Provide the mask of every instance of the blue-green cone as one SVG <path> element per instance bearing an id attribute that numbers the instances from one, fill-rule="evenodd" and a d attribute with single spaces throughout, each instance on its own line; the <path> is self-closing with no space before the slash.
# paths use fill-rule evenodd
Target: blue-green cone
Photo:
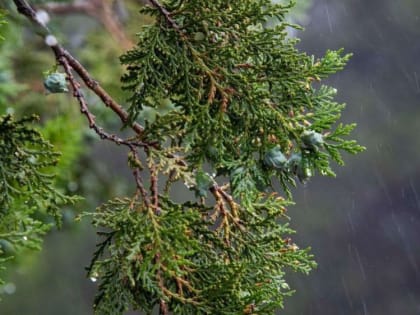
<path id="1" fill-rule="evenodd" d="M 57 72 L 47 75 L 44 81 L 44 85 L 48 92 L 51 93 L 64 93 L 69 91 L 67 87 L 66 76 L 66 74 Z"/>
<path id="2" fill-rule="evenodd" d="M 279 147 L 274 147 L 267 152 L 264 158 L 264 164 L 270 168 L 274 168 L 279 170 L 284 169 L 287 165 L 287 159 L 280 149 Z"/>
<path id="3" fill-rule="evenodd" d="M 324 142 L 323 135 L 319 133 L 312 130 L 305 130 L 301 135 L 301 139 L 305 147 L 309 149 L 316 150 L 320 148 L 323 144 Z"/>

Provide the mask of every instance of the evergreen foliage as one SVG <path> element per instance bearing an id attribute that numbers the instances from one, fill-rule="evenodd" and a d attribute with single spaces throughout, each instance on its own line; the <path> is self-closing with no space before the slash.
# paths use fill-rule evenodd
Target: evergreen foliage
<path id="1" fill-rule="evenodd" d="M 8 257 L 25 249 L 39 249 L 44 234 L 51 228 L 52 224 L 44 223 L 40 217 L 48 215 L 53 217 L 57 226 L 61 224 L 60 207 L 65 204 L 74 202 L 78 199 L 65 196 L 54 185 L 55 175 L 52 171 L 57 162 L 59 154 L 53 151 L 51 144 L 44 140 L 38 131 L 30 126 L 37 117 L 31 117 L 15 121 L 10 115 L 0 116 L 0 217 L 1 221 L 0 228 L 0 264 L 4 263 Z"/>
<path id="2" fill-rule="evenodd" d="M 301 249 L 289 238 L 294 232 L 288 225 L 287 205 L 292 204 L 291 186 L 307 181 L 316 174 L 334 176 L 330 161 L 343 165 L 342 151 L 355 154 L 364 149 L 354 141 L 345 139 L 356 125 L 337 124 L 344 106 L 334 100 L 336 90 L 319 82 L 343 68 L 350 57 L 341 51 L 327 51 L 323 58 L 317 59 L 295 49 L 297 40 L 287 36 L 287 27 L 296 27 L 284 19 L 292 5 L 274 4 L 270 0 L 192 1 L 167 0 L 163 1 L 152 0 L 141 12 L 154 18 L 154 23 L 141 28 L 138 45 L 120 57 L 127 71 L 122 78 L 123 88 L 130 94 L 128 115 L 115 103 L 71 56 L 58 45 L 51 47 L 64 71 L 60 78 L 46 84 L 56 92 L 67 90 L 64 73 L 90 127 L 103 139 L 129 148 L 128 163 L 134 175 L 136 188 L 134 196 L 114 199 L 81 217 L 90 216 L 101 238 L 88 269 L 88 276 L 100 284 L 94 306 L 96 314 L 121 314 L 130 309 L 142 310 L 148 314 L 158 305 L 160 314 L 274 314 L 292 292 L 284 278 L 287 269 L 308 274 L 316 265 L 308 249 Z M 56 155 L 38 133 L 27 126 L 28 120 L 14 121 L 7 115 L 2 121 L 5 130 L 1 136 L 2 166 L 8 170 L 2 180 L 1 192 L 5 215 L 20 215 L 20 211 L 6 211 L 16 199 L 26 206 L 23 215 L 30 219 L 33 207 L 49 209 L 58 217 L 58 205 L 71 200 L 54 189 L 52 176 L 43 174 L 56 163 Z M 109 134 L 97 125 L 70 67 L 72 67 L 105 104 L 113 109 L 125 124 L 137 133 L 133 138 L 125 139 Z M 186 185 L 196 196 L 176 202 L 170 188 Z M 38 235 L 46 231 L 38 227 L 33 229 Z M 24 1 L 14 1 L 17 6 L 25 6 Z"/>
<path id="3" fill-rule="evenodd" d="M 289 237 L 293 231 L 287 227 L 286 205 L 291 203 L 290 185 L 295 186 L 295 177 L 304 183 L 316 173 L 334 176 L 330 161 L 344 164 L 340 152 L 358 153 L 364 149 L 353 141 L 344 139 L 355 125 L 335 125 L 344 106 L 334 101 L 335 89 L 315 83 L 342 69 L 350 56 L 340 51 L 329 51 L 319 60 L 298 51 L 295 47 L 297 41 L 287 37 L 285 15 L 291 6 L 275 5 L 266 0 L 216 1 L 173 1 L 155 2 L 141 12 L 155 16 L 156 22 L 141 29 L 138 46 L 122 56 L 121 61 L 128 69 L 122 80 L 125 89 L 131 93 L 129 112 L 131 122 L 139 120 L 146 124 L 139 140 L 155 145 L 145 149 L 150 177 L 151 204 L 145 194 L 124 200 L 116 199 L 98 208 L 92 216 L 94 225 L 106 231 L 89 269 L 89 274 L 100 279 L 100 290 L 94 307 L 99 314 L 104 314 L 111 308 L 117 315 L 131 308 L 140 309 L 148 313 L 159 303 L 161 315 L 171 311 L 177 314 L 273 314 L 291 292 L 283 277 L 286 268 L 307 273 L 316 265 L 310 254 L 293 243 Z M 178 203 L 172 200 L 168 189 L 157 191 L 155 184 L 165 179 L 166 174 L 167 187 L 179 180 L 196 193 L 197 200 Z M 289 199 L 284 199 L 276 189 L 276 179 Z M 266 25 L 267 19 L 280 21 L 272 27 Z"/>

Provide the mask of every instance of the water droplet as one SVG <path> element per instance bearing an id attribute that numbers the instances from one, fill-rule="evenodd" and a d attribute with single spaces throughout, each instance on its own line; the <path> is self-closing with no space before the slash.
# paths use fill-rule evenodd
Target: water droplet
<path id="1" fill-rule="evenodd" d="M 288 284 L 284 282 L 280 284 L 280 287 L 285 290 L 290 290 L 290 288 Z"/>
<path id="2" fill-rule="evenodd" d="M 95 283 L 98 279 L 99 276 L 97 272 L 95 272 L 90 276 L 90 280 Z"/>

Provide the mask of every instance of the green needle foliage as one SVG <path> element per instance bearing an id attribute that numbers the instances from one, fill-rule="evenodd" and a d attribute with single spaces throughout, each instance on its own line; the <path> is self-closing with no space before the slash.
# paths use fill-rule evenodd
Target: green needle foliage
<path id="1" fill-rule="evenodd" d="M 330 158 L 342 164 L 339 151 L 359 152 L 362 148 L 351 141 L 343 141 L 340 137 L 348 134 L 354 126 L 341 126 L 332 131 L 333 126 L 339 117 L 344 105 L 334 102 L 335 89 L 324 86 L 316 90 L 312 84 L 343 68 L 350 55 L 343 55 L 341 51 L 328 51 L 323 59 L 317 60 L 295 49 L 296 40 L 287 38 L 286 28 L 289 24 L 282 22 L 271 28 L 264 28 L 265 21 L 273 16 L 282 21 L 289 7 L 273 5 L 266 1 L 246 1 L 214 2 L 204 5 L 197 1 L 182 2 L 169 1 L 166 6 L 168 11 L 173 12 L 171 23 L 155 9 L 144 9 L 149 13 L 157 16 L 157 23 L 142 30 L 138 47 L 120 58 L 129 70 L 123 78 L 124 87 L 132 93 L 130 112 L 132 119 L 145 118 L 147 126 L 144 138 L 163 142 L 170 140 L 177 145 L 181 145 L 188 151 L 187 160 L 197 168 L 209 161 L 218 175 L 231 176 L 234 183 L 240 183 L 240 187 L 234 184 L 234 195 L 239 196 L 248 191 L 247 187 L 259 186 L 262 190 L 271 184 L 272 174 L 278 178 L 288 193 L 287 184 L 293 184 L 293 172 L 285 167 L 282 171 L 264 165 L 264 156 L 274 147 L 279 146 L 284 155 L 299 154 L 311 170 L 333 175 L 329 162 Z M 325 146 L 325 153 L 305 144 L 302 135 L 307 131 L 317 132 L 324 140 L 320 148 Z M 174 103 L 174 110 L 161 114 L 162 99 Z M 157 115 L 153 120 L 148 120 L 147 115 L 154 110 Z M 235 172 L 238 167 L 243 171 Z"/>
<path id="2" fill-rule="evenodd" d="M 283 278 L 287 269 L 307 273 L 315 266 L 312 256 L 294 244 L 289 237 L 293 232 L 287 225 L 286 206 L 291 203 L 290 187 L 298 180 L 305 182 L 317 174 L 335 176 L 329 162 L 343 163 L 341 152 L 357 153 L 364 149 L 354 141 L 344 139 L 356 125 L 335 124 L 345 106 L 334 101 L 335 89 L 318 83 L 343 68 L 350 56 L 342 51 L 329 51 L 319 60 L 295 49 L 297 40 L 287 37 L 285 16 L 292 5 L 276 5 L 267 0 L 193 1 L 167 0 L 160 4 L 155 1 L 141 12 L 155 17 L 155 23 L 141 29 L 138 46 L 122 56 L 121 61 L 128 69 L 122 80 L 125 89 L 131 93 L 129 112 L 131 121 L 139 120 L 146 125 L 140 140 L 155 144 L 146 148 L 147 166 L 131 154 L 130 163 L 132 168 L 150 170 L 150 197 L 142 187 L 133 198 L 113 200 L 100 207 L 92 214 L 93 224 L 103 232 L 104 240 L 100 243 L 88 271 L 90 276 L 100 280 L 99 292 L 94 306 L 98 314 L 121 314 L 132 307 L 150 313 L 157 304 L 161 314 L 272 314 L 283 305 L 284 297 L 293 293 Z M 171 184 L 178 181 L 194 191 L 196 199 L 176 203 L 169 192 Z M 268 26 L 267 21 L 279 20 L 273 27 Z M 276 188 L 279 182 L 287 199 Z M 164 189 L 158 186 L 163 180 L 167 181 Z"/>
<path id="3" fill-rule="evenodd" d="M 55 175 L 52 171 L 57 162 L 59 154 L 53 151 L 52 147 L 31 125 L 37 117 L 24 118 L 16 121 L 10 115 L 0 116 L 0 267 L 12 254 L 17 254 L 25 249 L 39 249 L 44 234 L 51 228 L 52 224 L 44 223 L 43 216 L 51 216 L 55 219 L 56 225 L 60 225 L 61 220 L 60 207 L 65 204 L 75 202 L 77 198 L 71 198 L 62 194 L 54 185 Z"/>

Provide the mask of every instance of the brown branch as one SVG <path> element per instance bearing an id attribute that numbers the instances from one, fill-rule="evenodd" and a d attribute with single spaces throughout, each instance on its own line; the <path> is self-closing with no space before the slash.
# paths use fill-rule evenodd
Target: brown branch
<path id="1" fill-rule="evenodd" d="M 229 220 L 242 232 L 246 232 L 246 230 L 241 219 L 240 219 L 238 211 L 238 204 L 234 201 L 233 197 L 224 190 L 224 188 L 219 186 L 216 184 L 209 189 L 215 199 L 216 203 L 215 208 L 215 213 L 210 217 L 216 222 L 219 216 L 221 216 L 221 222 L 214 228 L 217 230 L 223 227 L 224 233 L 224 240 L 227 245 L 231 244 L 230 243 L 231 230 Z M 229 205 L 229 209 L 225 206 Z"/>
<path id="2" fill-rule="evenodd" d="M 150 200 L 144 185 L 143 180 L 140 173 L 142 169 L 140 159 L 137 150 L 136 151 L 134 147 L 131 147 L 131 152 L 135 161 L 140 161 L 136 163 L 138 165 L 133 168 L 133 172 L 132 172 L 135 179 L 136 185 L 136 191 L 132 204 L 134 204 L 139 194 L 143 197 L 142 198 L 144 204 L 148 209 L 150 206 Z"/>
<path id="3" fill-rule="evenodd" d="M 154 209 L 156 215 L 160 213 L 159 202 L 158 182 L 158 176 L 156 168 L 153 164 L 150 168 L 150 173 L 151 187 L 150 187 L 152 198 L 152 205 Z"/>
<path id="4" fill-rule="evenodd" d="M 133 175 L 135 179 L 137 190 L 136 194 L 137 196 L 139 192 L 141 194 L 143 202 L 146 207 L 146 208 L 150 207 L 150 201 L 145 188 L 143 182 L 140 172 L 139 168 L 135 168 L 133 171 Z"/>
<path id="5" fill-rule="evenodd" d="M 214 218 L 212 218 L 216 221 L 220 214 L 221 215 L 222 219 L 220 223 L 215 228 L 216 232 L 218 229 L 223 228 L 224 236 L 224 240 L 227 246 L 230 246 L 230 234 L 231 234 L 229 222 L 228 218 L 229 212 L 225 207 L 225 203 L 222 196 L 219 191 L 217 185 L 214 185 L 214 186 L 210 188 L 210 191 L 213 195 L 216 201 Z"/>
<path id="6" fill-rule="evenodd" d="M 162 299 L 160 299 L 160 304 L 159 315 L 167 315 L 168 313 L 168 308 L 166 302 Z"/>
<path id="7" fill-rule="evenodd" d="M 234 200 L 232 196 L 225 191 L 222 187 L 216 186 L 213 188 L 219 192 L 219 193 L 229 205 L 230 209 L 231 207 L 232 214 L 235 219 L 239 219 L 238 209 L 238 205 Z"/>
<path id="8" fill-rule="evenodd" d="M 109 134 L 96 124 L 95 117 L 89 110 L 85 99 L 83 93 L 80 88 L 80 84 L 76 81 L 72 73 L 72 70 L 67 59 L 63 56 L 58 57 L 58 62 L 62 65 L 67 76 L 68 81 L 69 81 L 73 91 L 73 95 L 77 100 L 80 106 L 80 110 L 83 115 L 85 115 L 89 123 L 89 128 L 93 129 L 100 137 L 102 139 L 109 140 L 117 144 L 122 144 L 131 145 L 131 144 L 120 138 L 115 135 Z"/>
<path id="9" fill-rule="evenodd" d="M 58 56 L 63 55 L 68 61 L 71 66 L 84 82 L 88 88 L 94 92 L 102 101 L 105 105 L 113 110 L 119 117 L 121 121 L 126 125 L 129 121 L 129 117 L 127 113 L 106 91 L 106 90 L 101 87 L 98 82 L 91 77 L 89 73 L 78 60 L 73 57 L 69 52 L 57 45 L 52 47 L 57 57 Z M 137 134 L 141 134 L 145 128 L 134 122 L 131 127 Z"/>
<path id="10" fill-rule="evenodd" d="M 19 13 L 27 17 L 33 22 L 40 25 L 42 27 L 44 27 L 44 25 L 41 25 L 38 20 L 37 22 L 36 15 L 36 11 L 24 0 L 14 0 L 14 2 L 16 6 Z"/>

